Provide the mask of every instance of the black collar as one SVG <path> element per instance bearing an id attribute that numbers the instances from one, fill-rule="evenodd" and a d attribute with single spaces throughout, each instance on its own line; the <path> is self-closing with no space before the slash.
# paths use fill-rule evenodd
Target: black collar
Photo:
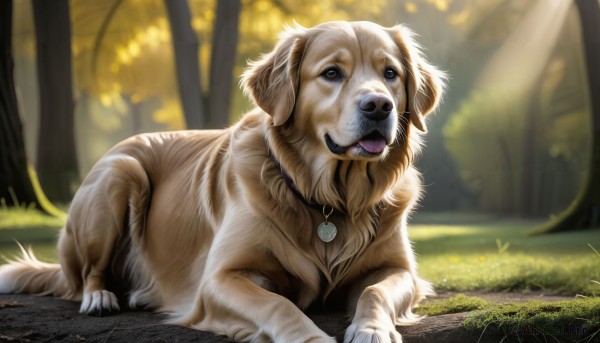
<path id="1" fill-rule="evenodd" d="M 268 154 L 271 159 L 282 176 L 288 187 L 298 199 L 302 201 L 306 205 L 315 209 L 319 210 L 319 211 L 323 209 L 323 205 L 318 203 L 313 200 L 306 199 L 300 192 L 295 185 L 291 178 L 284 169 L 279 162 L 273 155 L 270 148 L 268 148 Z"/>

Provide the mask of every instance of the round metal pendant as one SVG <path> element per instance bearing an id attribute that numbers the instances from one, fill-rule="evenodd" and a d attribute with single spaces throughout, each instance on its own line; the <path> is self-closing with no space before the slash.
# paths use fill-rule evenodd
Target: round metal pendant
<path id="1" fill-rule="evenodd" d="M 320 239 L 324 242 L 330 242 L 336 237 L 337 233 L 337 229 L 335 225 L 333 223 L 329 222 L 324 222 L 318 225 L 317 233 Z"/>

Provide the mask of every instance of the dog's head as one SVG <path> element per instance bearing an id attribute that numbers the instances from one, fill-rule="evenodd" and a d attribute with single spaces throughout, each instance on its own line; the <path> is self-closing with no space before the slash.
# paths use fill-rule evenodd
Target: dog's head
<path id="1" fill-rule="evenodd" d="M 264 111 L 271 115 L 273 126 L 293 125 L 296 132 L 303 135 L 302 141 L 310 140 L 313 147 L 338 159 L 375 161 L 384 158 L 392 146 L 408 133 L 407 121 L 421 131 L 426 131 L 424 117 L 435 108 L 441 96 L 444 83 L 444 75 L 424 59 L 411 31 L 402 26 L 387 28 L 368 22 L 329 22 L 309 29 L 298 27 L 286 31 L 273 51 L 251 66 L 245 73 L 242 81 L 245 90 Z"/>

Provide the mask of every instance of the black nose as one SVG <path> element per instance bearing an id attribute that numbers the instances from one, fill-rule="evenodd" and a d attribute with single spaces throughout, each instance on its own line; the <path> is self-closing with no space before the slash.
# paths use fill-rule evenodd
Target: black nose
<path id="1" fill-rule="evenodd" d="M 391 100 L 385 96 L 377 94 L 371 94 L 364 97 L 359 103 L 359 107 L 361 112 L 366 118 L 377 121 L 380 121 L 388 118 L 393 109 L 393 105 Z"/>

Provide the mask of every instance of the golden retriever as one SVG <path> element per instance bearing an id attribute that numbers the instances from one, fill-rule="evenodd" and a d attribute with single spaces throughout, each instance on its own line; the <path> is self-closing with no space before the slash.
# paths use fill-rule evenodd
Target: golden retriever
<path id="1" fill-rule="evenodd" d="M 101 315 L 120 310 L 118 296 L 127 298 L 129 306 L 150 307 L 169 314 L 171 322 L 249 342 L 336 342 L 302 313 L 310 304 L 333 300 L 346 304 L 352 319 L 343 342 L 401 342 L 396 326 L 419 319 L 411 311 L 433 289 L 419 277 L 406 226 L 407 217 L 420 196 L 420 175 L 411 164 L 420 147 L 420 132 L 427 130 L 423 118 L 435 108 L 442 93 L 445 76 L 425 60 L 410 31 L 402 26 L 387 28 L 368 22 L 328 22 L 310 29 L 299 27 L 287 29 L 273 51 L 251 65 L 241 79 L 245 91 L 258 106 L 233 126 L 222 130 L 190 131 L 141 134 L 116 145 L 93 167 L 73 199 L 65 228 L 61 232 L 58 244 L 60 265 L 41 263 L 29 252 L 0 268 L 0 293 L 52 294 L 65 299 L 81 301 L 80 312 Z"/>

